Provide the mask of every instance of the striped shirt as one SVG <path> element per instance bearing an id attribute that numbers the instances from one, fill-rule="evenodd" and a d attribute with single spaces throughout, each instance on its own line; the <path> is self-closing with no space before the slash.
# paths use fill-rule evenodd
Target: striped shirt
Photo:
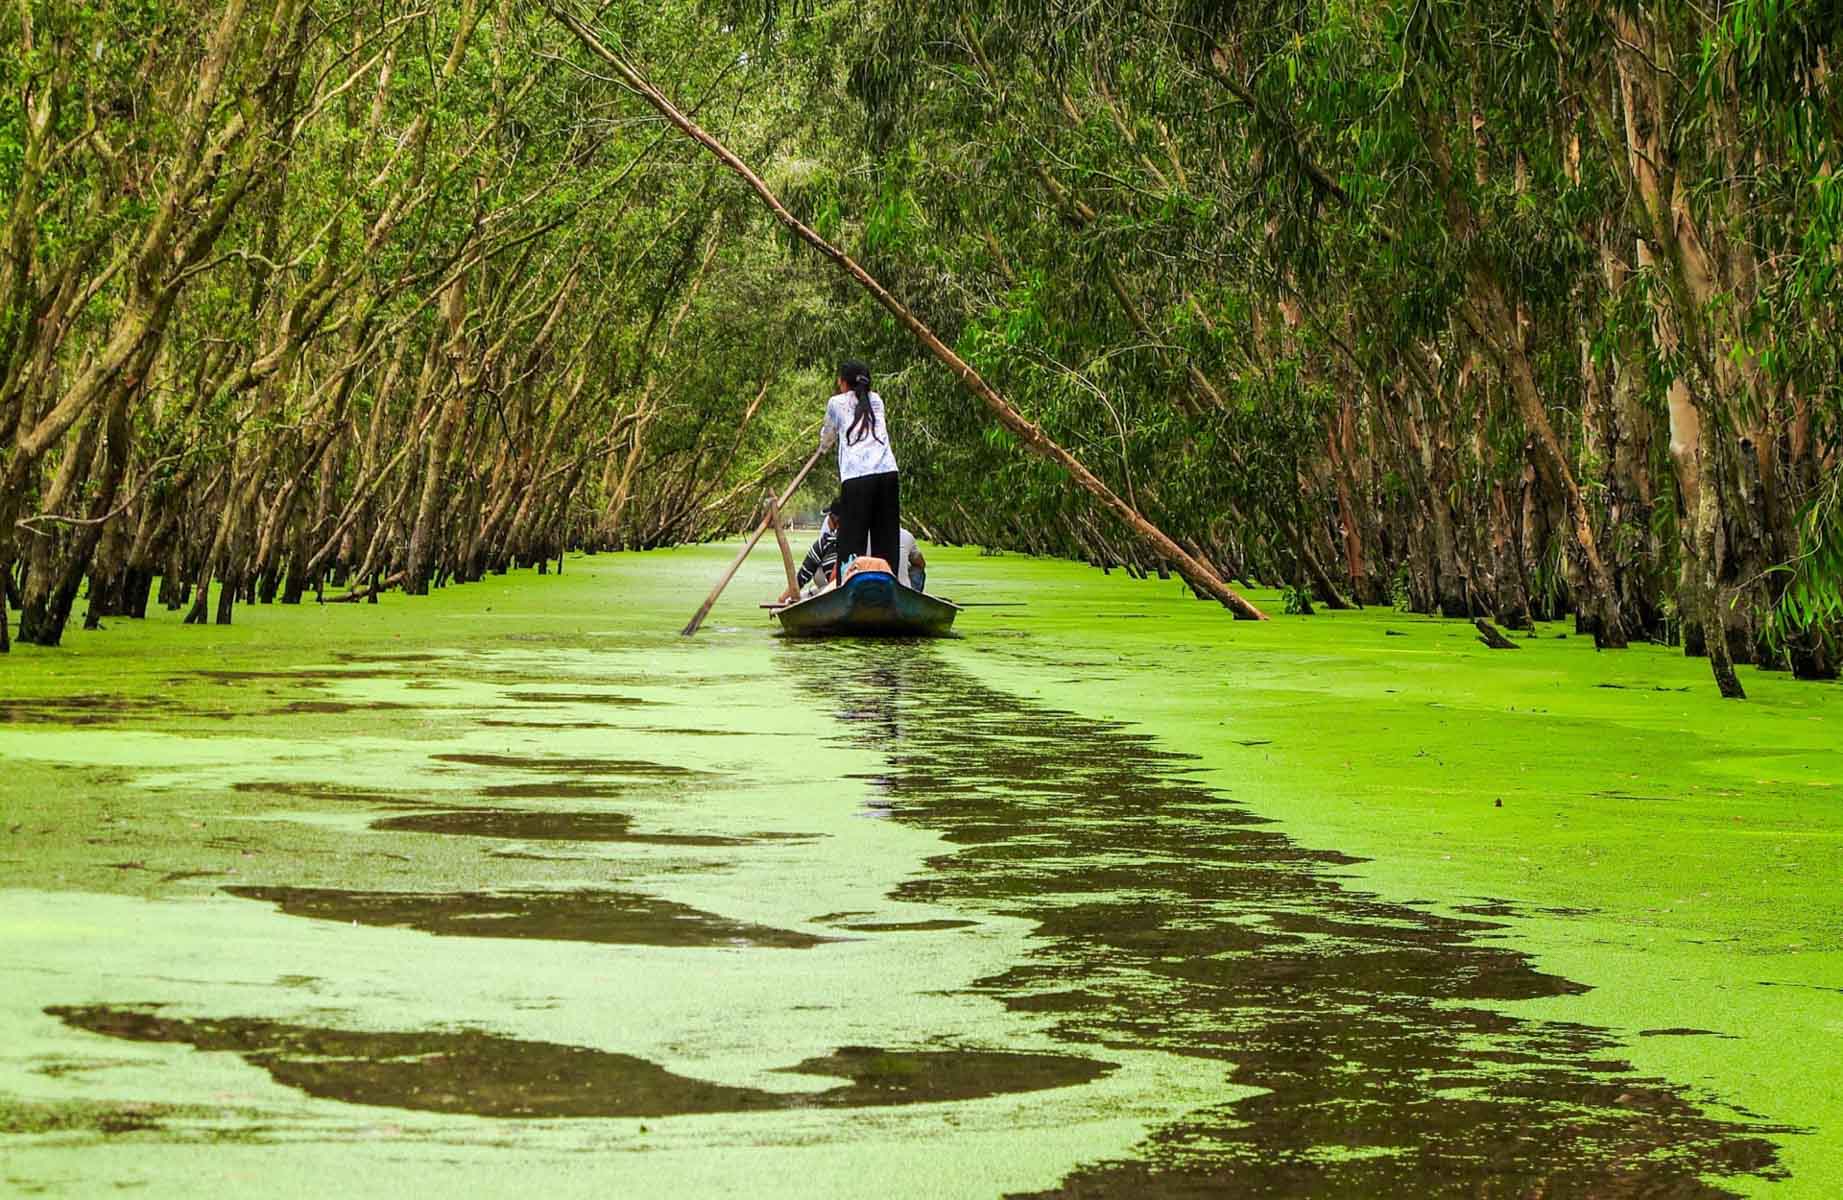
<path id="1" fill-rule="evenodd" d="M 796 575 L 797 585 L 803 589 L 818 574 L 822 574 L 822 579 L 829 579 L 836 571 L 838 559 L 837 550 L 837 535 L 835 529 L 822 525 L 820 536 L 809 549 Z"/>

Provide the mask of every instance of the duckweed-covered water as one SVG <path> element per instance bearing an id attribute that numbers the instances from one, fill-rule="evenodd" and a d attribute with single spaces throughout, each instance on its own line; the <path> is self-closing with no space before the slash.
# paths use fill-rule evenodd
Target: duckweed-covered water
<path id="1" fill-rule="evenodd" d="M 779 565 L 753 562 L 696 640 L 675 633 L 727 551 L 716 548 L 570 560 L 563 576 L 510 578 L 377 605 L 244 609 L 231 629 L 127 622 L 0 662 L 0 1191 L 54 1195 L 324 1194 L 1314 1196 L 1831 1196 L 1843 1189 L 1843 834 L 1838 689 L 1752 678 L 1747 706 L 1722 705 L 1695 664 L 1653 647 L 1607 656 L 1550 628 L 1514 656 L 1476 646 L 1468 626 L 1377 611 L 1243 625 L 1167 586 L 1011 556 L 932 552 L 931 580 L 952 596 L 1023 603 L 965 611 L 958 640 L 922 644 L 779 641 L 754 607 Z"/>

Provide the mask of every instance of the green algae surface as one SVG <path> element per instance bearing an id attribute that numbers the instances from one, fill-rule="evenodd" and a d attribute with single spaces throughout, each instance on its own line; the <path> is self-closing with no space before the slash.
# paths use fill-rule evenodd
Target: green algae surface
<path id="1" fill-rule="evenodd" d="M 772 557 L 752 560 L 695 640 L 675 633 L 729 550 L 570 558 L 560 577 L 510 577 L 372 605 L 241 608 L 234 627 L 183 628 L 167 613 L 0 659 L 0 1190 L 81 1196 L 119 1184 L 162 1195 L 411 1191 L 841 1195 L 1836 1195 L 1843 1182 L 1843 761 L 1839 688 L 1750 675 L 1746 705 L 1717 700 L 1702 665 L 1655 647 L 1604 655 L 1558 626 L 1493 652 L 1465 625 L 1372 610 L 1244 625 L 1166 585 L 1023 557 L 931 550 L 931 582 L 953 597 L 1021 604 L 965 610 L 953 641 L 801 644 L 774 638 L 754 602 L 777 588 Z"/>

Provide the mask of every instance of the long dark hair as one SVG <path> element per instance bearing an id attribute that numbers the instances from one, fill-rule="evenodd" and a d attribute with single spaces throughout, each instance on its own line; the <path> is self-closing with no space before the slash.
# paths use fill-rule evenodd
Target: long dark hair
<path id="1" fill-rule="evenodd" d="M 869 371 L 864 364 L 854 361 L 847 361 L 838 367 L 838 375 L 856 396 L 853 419 L 845 434 L 846 444 L 855 445 L 867 434 L 880 443 L 883 439 L 877 434 L 875 413 L 870 403 L 871 383 Z"/>

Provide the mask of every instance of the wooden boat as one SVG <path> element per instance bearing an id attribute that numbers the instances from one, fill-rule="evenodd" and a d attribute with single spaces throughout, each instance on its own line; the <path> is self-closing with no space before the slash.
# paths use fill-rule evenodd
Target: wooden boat
<path id="1" fill-rule="evenodd" d="M 889 572 L 869 570 L 856 572 L 842 586 L 772 610 L 786 636 L 924 637 L 949 635 L 960 606 L 902 585 Z"/>

